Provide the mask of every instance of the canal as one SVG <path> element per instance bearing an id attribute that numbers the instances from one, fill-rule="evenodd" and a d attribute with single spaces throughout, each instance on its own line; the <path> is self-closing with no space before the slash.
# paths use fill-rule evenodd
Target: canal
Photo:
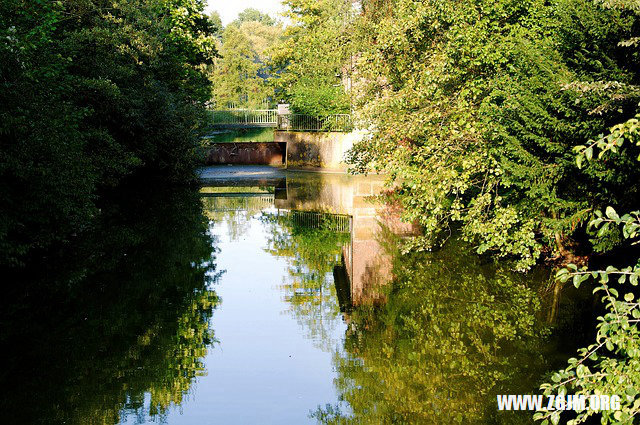
<path id="1" fill-rule="evenodd" d="M 294 173 L 257 167 L 221 167 L 202 170 L 202 188 L 175 188 L 148 182 L 113 195 L 97 223 L 38 264 L 8 276 L 15 285 L 4 295 L 0 339 L 6 359 L 0 377 L 7 395 L 0 405 L 3 423 L 131 424 L 150 423 L 187 424 L 326 424 L 442 423 L 495 424 L 531 423 L 531 413 L 497 412 L 496 394 L 533 394 L 549 372 L 563 365 L 576 347 L 591 339 L 592 308 L 585 294 L 555 288 L 545 267 L 521 275 L 478 255 L 453 234 L 443 249 L 414 253 L 406 244 L 419 230 L 401 221 L 399 208 L 380 202 L 383 179 L 332 174 Z"/>

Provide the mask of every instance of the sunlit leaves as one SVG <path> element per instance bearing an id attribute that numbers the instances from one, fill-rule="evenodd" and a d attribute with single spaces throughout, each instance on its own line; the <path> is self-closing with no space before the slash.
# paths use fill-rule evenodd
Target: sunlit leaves
<path id="1" fill-rule="evenodd" d="M 338 113 L 348 113 L 350 109 L 350 97 L 345 90 L 347 81 L 353 71 L 355 50 L 352 41 L 354 29 L 352 24 L 355 13 L 352 2 L 341 0 L 287 0 L 283 2 L 286 8 L 285 15 L 290 21 L 281 39 L 270 49 L 271 59 L 270 66 L 276 71 L 272 74 L 271 83 L 275 86 L 278 98 L 290 102 L 293 110 L 302 114 L 322 115 Z"/>
<path id="2" fill-rule="evenodd" d="M 581 145 L 574 148 L 577 154 L 576 161 L 579 167 L 583 167 L 584 161 L 591 161 L 593 157 L 593 152 L 595 148 L 599 149 L 598 158 L 603 158 L 608 152 L 613 153 L 617 153 L 623 145 L 625 141 L 632 145 L 640 146 L 640 115 L 636 115 L 636 117 L 628 120 L 611 128 L 610 133 L 606 135 L 600 135 L 598 139 L 589 141 L 588 145 L 585 146 Z M 640 160 L 640 153 L 636 159 Z"/>
<path id="3" fill-rule="evenodd" d="M 598 317 L 596 343 L 578 351 L 579 359 L 570 359 L 568 367 L 552 376 L 552 383 L 543 384 L 542 388 L 546 394 L 558 393 L 568 387 L 576 394 L 604 394 L 621 396 L 621 410 L 597 412 L 590 410 L 579 412 L 572 423 L 576 424 L 585 422 L 591 415 L 600 414 L 602 423 L 629 423 L 630 419 L 640 413 L 640 398 L 636 389 L 640 386 L 640 331 L 638 327 L 640 320 L 640 305 L 634 292 L 625 292 L 622 297 L 616 286 L 627 284 L 637 287 L 640 276 L 640 261 L 635 265 L 621 268 L 610 265 L 603 270 L 594 270 L 570 264 L 558 271 L 555 278 L 562 282 L 571 281 L 577 288 L 583 281 L 592 280 L 596 283 L 593 293 L 599 295 L 606 310 L 604 315 Z M 604 215 L 600 210 L 595 212 L 595 218 L 590 221 L 589 227 L 598 230 L 597 236 L 601 237 L 609 226 L 622 227 L 624 239 L 636 239 L 640 228 L 640 212 L 637 211 L 621 216 L 610 206 L 605 209 Z M 539 420 L 549 418 L 553 421 L 552 413 L 538 413 L 535 418 Z M 585 158 L 591 154 L 583 152 Z"/>
<path id="4" fill-rule="evenodd" d="M 266 78 L 270 75 L 271 71 L 267 65 L 268 59 L 267 50 L 274 44 L 281 34 L 282 27 L 265 18 L 262 22 L 249 19 L 260 19 L 261 14 L 254 16 L 250 13 L 245 15 L 242 21 L 235 22 L 227 26 L 222 35 L 222 43 L 220 49 L 220 58 L 216 60 L 213 72 L 211 76 L 213 83 L 213 100 L 216 108 L 222 108 L 233 107 L 264 108 L 264 103 L 268 101 L 273 102 L 274 95 L 273 88 L 268 86 Z"/>
<path id="5" fill-rule="evenodd" d="M 625 62 L 608 48 L 610 38 L 627 37 L 632 20 L 622 17 L 619 12 L 600 8 L 589 1 L 569 0 L 553 3 L 534 1 L 515 4 L 509 1 L 435 2 L 396 0 L 383 5 L 375 1 L 363 2 L 363 18 L 358 24 L 363 50 L 358 56 L 357 111 L 373 132 L 371 138 L 353 148 L 350 159 L 359 171 L 370 169 L 387 172 L 398 183 L 395 195 L 405 208 L 407 220 L 420 222 L 427 236 L 411 243 L 411 249 L 430 249 L 444 242 L 453 228 L 461 229 L 466 238 L 475 244 L 478 252 L 515 260 L 514 269 L 529 269 L 544 252 L 554 257 L 568 255 L 572 236 L 585 220 L 592 195 L 605 187 L 612 192 L 609 182 L 633 175 L 635 168 L 625 163 L 614 172 L 601 169 L 578 172 L 571 148 L 601 131 L 604 122 L 619 113 L 618 109 L 638 96 L 638 89 L 628 81 L 630 73 Z M 615 197 L 625 199 L 621 183 L 615 190 Z M 590 43 L 588 54 L 580 43 Z M 600 82 L 602 73 L 612 78 Z M 593 157 L 593 148 L 584 154 Z"/>

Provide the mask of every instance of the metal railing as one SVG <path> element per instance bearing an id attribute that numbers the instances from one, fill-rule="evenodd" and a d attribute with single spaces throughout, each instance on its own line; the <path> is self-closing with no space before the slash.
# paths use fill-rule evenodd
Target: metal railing
<path id="1" fill-rule="evenodd" d="M 276 127 L 278 114 L 276 109 L 263 109 L 259 110 L 241 109 L 231 109 L 227 110 L 216 110 L 212 111 L 213 125 L 218 126 L 257 127 Z"/>
<path id="2" fill-rule="evenodd" d="M 353 127 L 352 119 L 350 114 L 338 114 L 323 116 L 318 116 L 299 114 L 286 114 L 282 115 L 277 115 L 277 129 L 291 131 L 324 131 L 347 132 L 351 131 Z"/>
<path id="3" fill-rule="evenodd" d="M 351 230 L 351 216 L 342 214 L 335 214 L 311 211 L 285 210 L 279 210 L 277 214 L 282 217 L 286 217 L 295 225 L 308 228 L 322 228 L 341 233 L 349 233 Z"/>
<path id="4" fill-rule="evenodd" d="M 353 124 L 350 114 L 336 114 L 323 116 L 319 116 L 300 114 L 278 114 L 276 109 L 262 109 L 258 110 L 246 109 L 230 109 L 226 110 L 215 110 L 211 111 L 212 117 L 212 124 L 217 127 L 275 127 L 279 130 L 292 131 L 303 131 L 320 132 L 324 131 L 345 132 L 353 131 Z"/>

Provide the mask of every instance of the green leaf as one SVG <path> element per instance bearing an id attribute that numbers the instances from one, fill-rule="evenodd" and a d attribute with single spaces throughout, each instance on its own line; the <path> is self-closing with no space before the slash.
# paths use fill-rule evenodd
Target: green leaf
<path id="1" fill-rule="evenodd" d="M 582 281 L 583 275 L 581 275 L 577 274 L 573 276 L 573 285 L 577 288 L 579 288 L 580 284 Z"/>
<path id="2" fill-rule="evenodd" d="M 584 150 L 584 154 L 587 160 L 590 161 L 592 158 L 593 154 L 593 150 L 592 146 L 589 146 L 588 148 Z"/>

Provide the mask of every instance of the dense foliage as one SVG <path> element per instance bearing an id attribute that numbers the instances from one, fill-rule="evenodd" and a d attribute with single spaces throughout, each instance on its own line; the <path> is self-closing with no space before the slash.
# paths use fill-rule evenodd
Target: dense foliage
<path id="1" fill-rule="evenodd" d="M 400 185 L 395 193 L 406 209 L 407 218 L 422 223 L 427 235 L 411 247 L 430 248 L 448 237 L 452 227 L 460 227 L 465 238 L 475 244 L 477 252 L 517 259 L 516 268 L 527 269 L 545 252 L 548 256 L 570 258 L 575 251 L 575 240 L 587 237 L 581 233 L 592 206 L 612 205 L 626 209 L 637 205 L 640 178 L 638 166 L 625 157 L 607 166 L 600 164 L 580 171 L 574 161 L 572 148 L 636 112 L 639 97 L 637 51 L 618 44 L 639 32 L 636 14 L 587 0 L 472 1 L 468 2 L 395 0 L 387 1 L 364 1 L 360 26 L 361 40 L 358 66 L 358 110 L 363 123 L 372 129 L 372 137 L 353 150 L 352 159 L 357 168 L 384 170 Z M 614 233 L 600 249 L 609 248 L 621 239 Z"/>
<path id="2" fill-rule="evenodd" d="M 274 69 L 274 75 L 272 79 L 278 99 L 290 103 L 293 111 L 297 113 L 316 115 L 340 113 L 348 113 L 350 109 L 350 100 L 345 86 L 349 86 L 351 75 L 352 23 L 354 12 L 351 2 L 340 0 L 286 0 L 282 2 L 289 8 L 285 14 L 289 22 L 280 41 L 273 47 L 271 64 Z"/>
<path id="3" fill-rule="evenodd" d="M 226 27 L 222 33 L 220 48 L 220 58 L 216 60 L 211 77 L 213 84 L 213 101 L 216 108 L 263 108 L 274 102 L 274 94 L 273 89 L 266 80 L 272 74 L 268 64 L 269 58 L 268 49 L 275 43 L 282 32 L 282 28 L 273 18 L 254 9 L 249 8 L 239 14 L 239 17 Z"/>
<path id="4" fill-rule="evenodd" d="M 231 24 L 239 26 L 245 22 L 257 22 L 263 24 L 267 26 L 273 26 L 277 23 L 272 17 L 265 13 L 263 13 L 258 10 L 254 8 L 247 8 L 238 14 L 238 17 Z"/>
<path id="5" fill-rule="evenodd" d="M 104 188 L 117 184 L 124 176 L 139 172 L 160 174 L 176 180 L 191 178 L 194 164 L 197 133 L 211 87 L 203 67 L 212 61 L 215 51 L 212 25 L 203 13 L 203 0 L 88 0 L 44 1 L 7 0 L 0 4 L 0 180 L 0 264 L 13 264 L 35 249 L 45 248 L 81 230 L 96 213 L 95 202 Z"/>
<path id="6" fill-rule="evenodd" d="M 580 411 L 567 424 L 585 423 L 592 415 L 601 414 L 601 423 L 631 424 L 640 412 L 640 331 L 637 326 L 640 321 L 640 305 L 637 288 L 640 278 L 640 257 L 636 257 L 631 265 L 620 267 L 610 265 L 606 267 L 590 269 L 586 266 L 581 268 L 574 264 L 559 270 L 557 277 L 560 282 L 572 281 L 577 288 L 586 280 L 595 280 L 597 284 L 593 292 L 600 295 L 606 312 L 598 320 L 595 342 L 578 351 L 578 357 L 568 359 L 568 366 L 551 377 L 552 382 L 543 384 L 544 393 L 562 397 L 567 394 L 582 395 L 588 398 L 594 394 L 618 395 L 620 399 L 620 410 L 599 412 L 591 410 Z M 575 149 L 579 152 L 577 161 L 579 165 L 592 160 L 594 149 L 599 151 L 598 158 L 616 162 L 622 158 L 618 154 L 621 150 L 634 156 L 640 161 L 637 148 L 640 144 L 638 118 L 633 118 L 612 128 L 610 133 Z M 604 212 L 596 211 L 595 217 L 589 224 L 596 232 L 596 238 L 603 238 L 608 232 L 610 227 L 620 229 L 625 240 L 636 243 L 640 235 L 640 210 L 620 216 L 610 205 Z M 536 417 L 546 423 L 559 424 L 562 412 L 537 412 Z M 621 297 L 619 290 L 626 292 Z"/>
<path id="7" fill-rule="evenodd" d="M 630 253 L 638 242 L 639 211 L 619 216 L 616 211 L 633 211 L 639 207 L 640 171 L 638 164 L 638 85 L 639 7 L 636 1 L 594 1 L 590 0 L 433 2 L 397 0 L 364 2 L 362 19 L 359 24 L 361 47 L 357 104 L 361 122 L 372 130 L 372 136 L 353 150 L 351 160 L 361 170 L 387 171 L 398 186 L 392 195 L 404 205 L 407 218 L 421 223 L 426 230 L 425 237 L 410 244 L 408 248 L 428 249 L 448 238 L 453 228 L 459 228 L 463 237 L 474 244 L 477 252 L 515 259 L 515 268 L 526 271 L 543 255 L 574 263 L 559 272 L 560 285 L 571 277 L 576 286 L 591 277 L 599 282 L 594 292 L 602 295 L 603 314 L 598 319 L 596 342 L 583 349 L 543 387 L 547 394 L 615 394 L 621 397 L 621 410 L 572 412 L 548 411 L 535 415 L 545 423 L 584 423 L 596 415 L 602 423 L 634 423 L 640 410 L 640 350 L 638 328 L 640 313 L 636 290 L 626 290 L 622 297 L 612 283 L 638 285 L 640 264 L 636 258 L 630 264 L 588 269 L 576 254 L 603 253 Z M 596 150 L 601 160 L 588 163 L 593 157 Z"/>

